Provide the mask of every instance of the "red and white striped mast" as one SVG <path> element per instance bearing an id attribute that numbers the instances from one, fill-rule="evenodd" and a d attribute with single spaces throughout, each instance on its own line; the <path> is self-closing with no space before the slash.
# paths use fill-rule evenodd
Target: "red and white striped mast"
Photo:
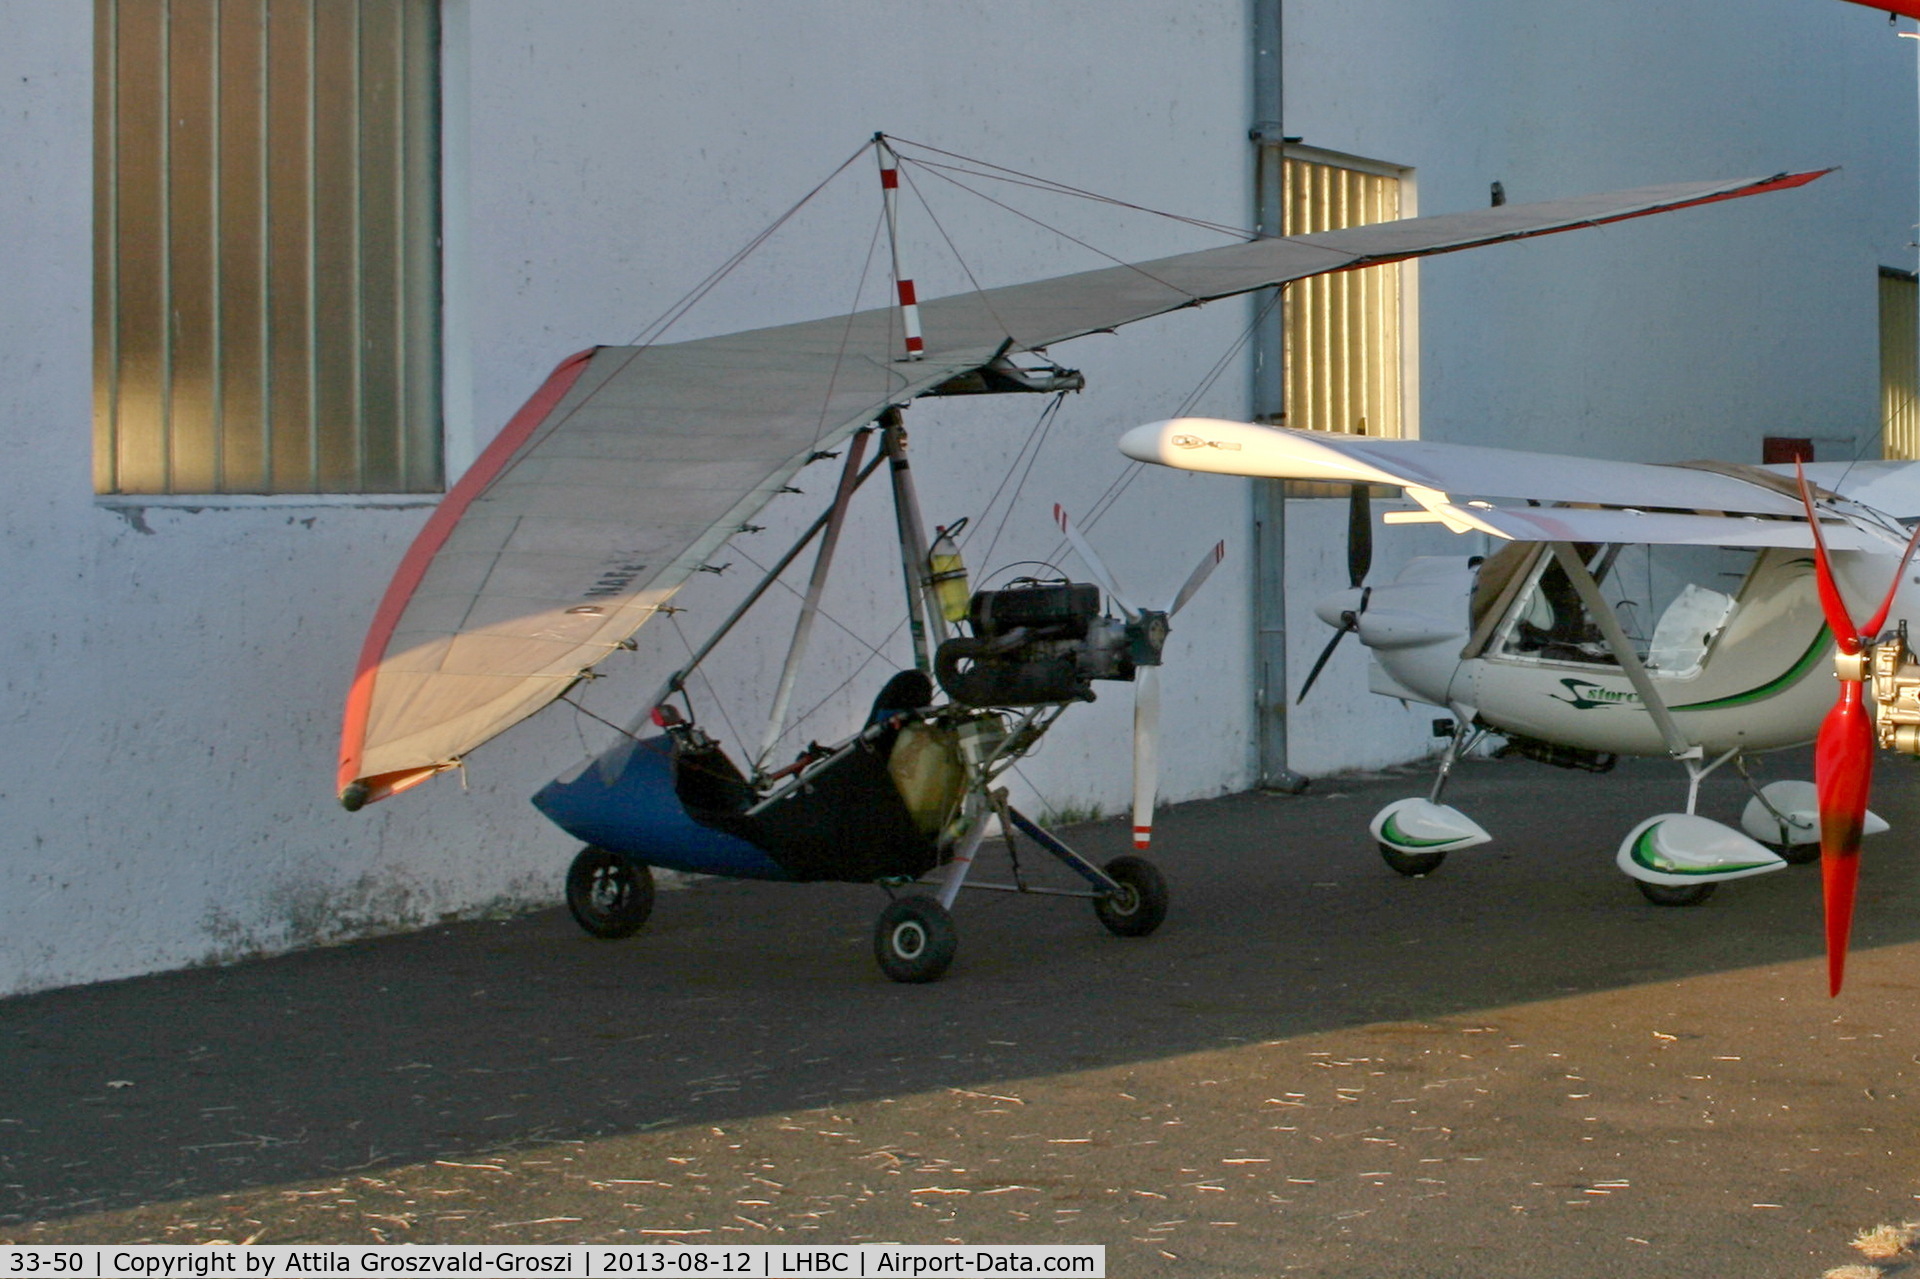
<path id="1" fill-rule="evenodd" d="M 905 338 L 905 359 L 918 360 L 923 358 L 924 346 L 914 282 L 901 274 L 897 225 L 898 160 L 883 133 L 875 133 L 874 142 L 879 164 L 893 275 L 896 282 Z"/>

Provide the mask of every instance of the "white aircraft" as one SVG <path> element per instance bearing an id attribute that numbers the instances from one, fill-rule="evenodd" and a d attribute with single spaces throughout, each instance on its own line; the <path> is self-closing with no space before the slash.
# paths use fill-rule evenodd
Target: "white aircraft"
<path id="1" fill-rule="evenodd" d="M 1672 756 L 1689 777 L 1685 810 L 1649 816 L 1622 839 L 1617 863 L 1656 904 L 1696 905 L 1721 882 L 1821 859 L 1831 991 L 1837 995 L 1843 976 L 1861 837 L 1888 828 L 1865 808 L 1874 745 L 1920 755 L 1920 664 L 1908 646 L 1908 621 L 1920 607 L 1920 579 L 1906 576 L 1920 517 L 1920 463 L 1876 462 L 1784 468 L 1708 462 L 1654 465 L 1425 442 L 1347 437 L 1209 419 L 1175 419 L 1134 428 L 1119 443 L 1128 457 L 1192 471 L 1355 484 L 1351 588 L 1317 605 L 1317 615 L 1338 630 L 1306 684 L 1349 631 L 1372 651 L 1371 690 L 1446 709 L 1453 729 L 1430 795 L 1394 801 L 1370 825 L 1387 864 L 1407 876 L 1432 872 L 1450 852 L 1487 842 L 1491 834 L 1441 799 L 1453 765 L 1488 733 L 1504 736 L 1513 751 L 1544 762 L 1603 771 L 1616 755 Z M 1399 486 L 1412 502 L 1386 523 L 1438 522 L 1456 533 L 1484 533 L 1504 544 L 1491 555 L 1414 558 L 1390 584 L 1364 583 L 1371 550 L 1365 485 Z M 1746 756 L 1816 740 L 1816 780 L 1754 785 L 1738 830 L 1695 813 L 1700 780 L 1727 763 L 1746 776 Z M 1852 623 L 1862 600 L 1883 601 L 1863 627 Z"/>

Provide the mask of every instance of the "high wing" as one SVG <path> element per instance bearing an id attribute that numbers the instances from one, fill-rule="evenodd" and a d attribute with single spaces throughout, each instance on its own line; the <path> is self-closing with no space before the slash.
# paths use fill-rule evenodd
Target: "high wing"
<path id="1" fill-rule="evenodd" d="M 1422 510 L 1386 515 L 1388 522 L 1439 522 L 1456 532 L 1481 531 L 1507 540 L 1647 543 L 1812 548 L 1807 515 L 1791 477 L 1769 469 L 1721 463 L 1645 464 L 1423 441 L 1382 440 L 1189 417 L 1148 424 L 1126 433 L 1119 446 L 1131 458 L 1187 470 L 1239 475 L 1401 486 Z M 1908 532 L 1881 510 L 1823 488 L 1816 503 L 1826 544 L 1833 549 L 1900 551 Z M 1839 485 L 1841 467 L 1822 472 Z M 1887 488 L 1885 471 L 1872 473 Z"/>
<path id="2" fill-rule="evenodd" d="M 372 621 L 345 708 L 338 782 L 343 802 L 353 808 L 418 783 L 555 699 L 652 616 L 700 565 L 816 455 L 884 412 L 1002 358 L 1148 317 L 1308 276 L 1506 241 L 1800 186 L 1822 175 L 1816 173 L 1686 184 L 1378 224 L 1296 238 L 1270 238 L 923 303 L 924 359 L 897 359 L 898 325 L 892 308 L 681 343 L 594 349 L 563 362 L 442 501 L 404 558 Z"/>

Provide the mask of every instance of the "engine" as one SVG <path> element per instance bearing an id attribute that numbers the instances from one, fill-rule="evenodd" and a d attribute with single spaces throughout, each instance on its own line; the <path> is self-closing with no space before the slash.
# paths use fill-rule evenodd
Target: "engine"
<path id="1" fill-rule="evenodd" d="M 1001 589 L 974 592 L 966 619 L 972 635 L 946 640 L 935 653 L 935 674 L 941 686 L 954 702 L 975 706 L 1024 706 L 1095 699 L 1092 680 L 1132 680 L 1137 666 L 1158 664 L 1166 632 L 1165 614 L 1147 613 L 1132 622 L 1102 615 L 1097 586 L 1065 581 L 1043 582 L 1028 579 Z"/>

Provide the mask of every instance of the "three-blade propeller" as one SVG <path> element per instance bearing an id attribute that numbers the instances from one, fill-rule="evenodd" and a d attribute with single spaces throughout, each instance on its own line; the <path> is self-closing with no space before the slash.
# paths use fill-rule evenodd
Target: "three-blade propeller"
<path id="1" fill-rule="evenodd" d="M 1312 667 L 1296 698 L 1296 704 L 1302 702 L 1344 637 L 1358 630 L 1360 616 L 1365 612 L 1372 592 L 1363 585 L 1372 565 L 1372 532 L 1370 490 L 1367 485 L 1357 484 L 1351 487 L 1349 498 L 1348 561 L 1350 588 L 1361 591 L 1358 607 L 1340 613 L 1340 624 Z"/>
<path id="2" fill-rule="evenodd" d="M 1133 836 L 1136 849 L 1149 848 L 1158 783 L 1158 744 L 1160 697 L 1158 673 L 1168 620 L 1188 603 L 1225 555 L 1224 540 L 1209 548 L 1168 605 L 1162 610 L 1143 609 L 1132 604 L 1100 557 L 1070 521 L 1063 507 L 1054 505 L 1054 519 L 1101 588 L 1127 616 L 1130 638 L 1134 636 L 1135 690 L 1133 745 Z"/>
<path id="3" fill-rule="evenodd" d="M 1872 717 L 1864 703 L 1864 682 L 1868 668 L 1867 648 L 1880 634 L 1920 537 L 1917 527 L 1878 609 L 1864 627 L 1856 628 L 1836 582 L 1810 490 L 1803 472 L 1797 469 L 1800 491 L 1812 533 L 1820 606 L 1838 647 L 1835 662 L 1840 687 L 1838 698 L 1821 725 L 1815 748 L 1815 783 L 1820 816 L 1824 916 L 1830 995 L 1838 995 L 1843 981 L 1858 877 L 1860 848 L 1875 751 Z"/>

